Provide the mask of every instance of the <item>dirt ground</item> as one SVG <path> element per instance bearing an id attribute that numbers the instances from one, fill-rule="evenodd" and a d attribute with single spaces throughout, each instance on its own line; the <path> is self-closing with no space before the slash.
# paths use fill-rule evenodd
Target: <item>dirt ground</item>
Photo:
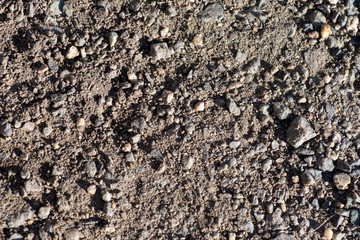
<path id="1" fill-rule="evenodd" d="M 197 0 L 77 0 L 0 0 L 0 239 L 64 239 L 68 240 L 87 239 L 272 239 L 276 240 L 309 239 L 360 239 L 359 182 L 360 173 L 359 72 L 360 68 L 358 0 L 275 1 L 271 0 L 248 1 L 228 0 L 219 1 Z"/>

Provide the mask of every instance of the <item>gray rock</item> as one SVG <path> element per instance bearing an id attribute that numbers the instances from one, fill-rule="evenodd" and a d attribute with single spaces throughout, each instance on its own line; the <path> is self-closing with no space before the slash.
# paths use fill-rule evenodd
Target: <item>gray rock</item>
<path id="1" fill-rule="evenodd" d="M 156 60 L 159 60 L 167 58 L 171 56 L 171 52 L 168 47 L 167 43 L 154 43 L 156 44 L 152 44 L 151 47 L 149 54 L 152 57 Z"/>
<path id="2" fill-rule="evenodd" d="M 36 125 L 34 124 L 36 123 L 30 122 L 26 122 L 23 126 L 22 128 L 24 131 L 31 132 L 34 130 Z"/>
<path id="3" fill-rule="evenodd" d="M 90 160 L 91 161 L 88 161 L 86 165 L 86 169 L 87 175 L 91 178 L 93 178 L 95 175 L 97 171 L 96 163 L 94 161 Z"/>
<path id="4" fill-rule="evenodd" d="M 333 160 L 329 158 L 325 157 L 320 157 L 322 158 L 319 158 L 317 162 L 317 166 L 320 170 L 326 172 L 324 171 L 328 171 L 330 172 L 334 170 L 334 167 Z"/>
<path id="5" fill-rule="evenodd" d="M 23 240 L 24 239 L 22 235 L 18 233 L 15 233 L 11 235 L 8 239 L 9 240 Z"/>
<path id="6" fill-rule="evenodd" d="M 244 67 L 244 70 L 249 74 L 256 74 L 258 71 L 261 65 L 260 59 L 256 58 L 252 60 Z"/>
<path id="7" fill-rule="evenodd" d="M 173 17 L 177 15 L 176 9 L 172 6 L 168 6 L 165 11 L 165 12 L 168 16 Z"/>
<path id="8" fill-rule="evenodd" d="M 132 152 L 128 153 L 125 155 L 126 162 L 129 163 L 134 163 L 135 161 L 135 160 L 134 156 Z"/>
<path id="9" fill-rule="evenodd" d="M 217 3 L 213 3 L 208 5 L 207 5 L 199 16 L 201 20 L 208 23 L 217 22 L 221 21 L 223 19 L 224 15 L 224 13 L 223 9 L 221 5 Z"/>
<path id="10" fill-rule="evenodd" d="M 352 172 L 352 166 L 347 162 L 343 160 L 340 160 L 340 159 L 336 161 L 336 165 L 337 169 L 342 170 L 340 171 L 348 172 L 348 173 Z"/>
<path id="11" fill-rule="evenodd" d="M 239 223 L 238 228 L 238 230 L 250 233 L 253 233 L 254 231 L 254 224 L 250 221 L 247 221 Z"/>
<path id="12" fill-rule="evenodd" d="M 246 58 L 246 56 L 243 52 L 239 51 L 237 51 L 235 56 L 235 60 L 239 63 L 241 63 L 245 62 Z"/>
<path id="13" fill-rule="evenodd" d="M 63 235 L 65 240 L 78 240 L 80 239 L 80 235 L 79 231 L 75 228 L 71 228 L 71 229 L 66 230 Z"/>
<path id="14" fill-rule="evenodd" d="M 355 209 L 353 210 L 351 210 L 350 213 L 350 222 L 355 225 L 360 225 L 360 217 L 359 210 Z"/>
<path id="15" fill-rule="evenodd" d="M 44 206 L 46 207 L 41 207 L 38 212 L 38 217 L 41 219 L 46 219 L 49 215 L 51 211 L 51 207 L 49 206 Z"/>
<path id="16" fill-rule="evenodd" d="M 138 130 L 145 129 L 147 126 L 145 119 L 141 117 L 142 118 L 135 119 L 135 120 L 131 122 L 131 128 L 136 129 L 134 130 Z"/>
<path id="17" fill-rule="evenodd" d="M 8 123 L 4 123 L 0 125 L 0 135 L 4 137 L 10 137 L 12 134 L 12 129 L 10 124 Z"/>
<path id="18" fill-rule="evenodd" d="M 230 232 L 228 235 L 228 240 L 236 240 L 236 233 Z"/>
<path id="19" fill-rule="evenodd" d="M 182 165 L 184 169 L 188 170 L 191 169 L 195 161 L 195 159 L 191 156 L 187 156 L 183 157 L 182 161 Z"/>
<path id="20" fill-rule="evenodd" d="M 7 221 L 7 226 L 10 228 L 18 228 L 18 227 L 26 225 L 26 221 L 32 219 L 34 215 L 34 212 L 30 209 L 32 208 L 28 208 L 22 211 L 18 212 L 17 212 L 11 215 L 10 216 Z"/>
<path id="21" fill-rule="evenodd" d="M 240 146 L 241 142 L 242 141 L 232 141 L 231 143 L 230 141 L 229 147 L 232 149 L 236 149 Z"/>
<path id="22" fill-rule="evenodd" d="M 311 23 L 315 26 L 314 27 L 320 26 L 325 23 L 326 23 L 326 17 L 319 11 L 316 10 L 314 11 L 310 14 L 310 19 Z"/>
<path id="23" fill-rule="evenodd" d="M 346 5 L 347 15 L 354 15 L 358 14 L 358 10 L 357 10 L 359 6 L 359 2 L 360 2 L 359 0 L 346 0 Z"/>
<path id="24" fill-rule="evenodd" d="M 241 110 L 240 109 L 236 104 L 234 101 L 230 101 L 228 104 L 228 106 L 229 112 L 235 116 L 239 116 L 241 114 Z"/>
<path id="25" fill-rule="evenodd" d="M 139 11 L 141 7 L 138 1 L 134 0 L 130 2 L 128 6 L 128 9 L 133 12 L 137 12 Z"/>
<path id="26" fill-rule="evenodd" d="M 280 119 L 280 120 L 284 120 L 288 118 L 291 113 L 292 113 L 290 109 L 282 103 L 278 102 L 274 103 L 273 104 L 273 112 L 274 116 Z"/>
<path id="27" fill-rule="evenodd" d="M 339 17 L 337 23 L 342 27 L 344 27 L 346 25 L 347 21 L 347 16 L 346 15 L 342 15 L 340 16 Z"/>
<path id="28" fill-rule="evenodd" d="M 287 135 L 286 140 L 289 144 L 295 148 L 296 148 L 300 147 L 303 143 L 317 136 L 313 129 L 309 123 L 304 117 L 300 116 L 293 120 L 289 128 L 287 129 L 286 134 Z"/>
<path id="29" fill-rule="evenodd" d="M 28 180 L 24 182 L 24 187 L 26 191 L 26 192 L 30 193 L 34 193 L 41 192 L 43 190 L 41 185 L 34 179 L 30 180 Z"/>
<path id="30" fill-rule="evenodd" d="M 273 240 L 294 240 L 296 239 L 293 235 L 289 234 L 282 233 L 277 236 L 278 237 L 273 238 Z"/>
<path id="31" fill-rule="evenodd" d="M 104 205 L 103 210 L 104 212 L 107 216 L 112 217 L 114 213 L 114 211 L 112 207 L 112 203 L 110 202 L 106 202 Z"/>
<path id="32" fill-rule="evenodd" d="M 313 185 L 315 184 L 317 180 L 321 179 L 322 176 L 321 171 L 314 169 L 311 168 L 304 171 L 300 176 L 301 180 L 304 185 Z"/>
<path id="33" fill-rule="evenodd" d="M 343 223 L 344 219 L 344 217 L 340 215 L 335 215 L 334 219 L 333 217 L 334 227 L 337 228 Z"/>
<path id="34" fill-rule="evenodd" d="M 340 190 L 344 190 L 348 189 L 349 185 L 351 182 L 351 178 L 349 174 L 343 173 L 337 173 L 339 174 L 335 174 L 333 178 L 334 185 Z"/>

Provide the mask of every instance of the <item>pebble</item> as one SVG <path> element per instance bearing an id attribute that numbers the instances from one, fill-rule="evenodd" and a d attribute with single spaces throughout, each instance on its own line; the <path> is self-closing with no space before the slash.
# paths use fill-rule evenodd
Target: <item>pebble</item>
<path id="1" fill-rule="evenodd" d="M 220 21 L 224 18 L 224 13 L 223 9 L 221 5 L 217 3 L 214 3 L 207 5 L 199 16 L 201 20 L 207 23 L 219 22 Z"/>
<path id="2" fill-rule="evenodd" d="M 44 206 L 46 207 L 41 207 L 38 212 L 38 214 L 37 214 L 40 219 L 46 219 L 49 215 L 51 211 L 51 207 L 49 206 Z"/>
<path id="3" fill-rule="evenodd" d="M 311 22 L 314 26 L 315 27 L 319 26 L 325 23 L 326 21 L 326 17 L 319 11 L 316 10 L 314 11 L 310 14 L 310 20 Z"/>
<path id="4" fill-rule="evenodd" d="M 282 103 L 278 102 L 274 103 L 273 104 L 273 112 L 274 116 L 280 119 L 280 120 L 284 120 L 288 118 L 292 112 L 291 111 L 287 106 Z"/>
<path id="5" fill-rule="evenodd" d="M 232 149 L 236 149 L 240 146 L 241 142 L 242 141 L 231 141 L 229 145 L 230 148 Z"/>
<path id="6" fill-rule="evenodd" d="M 241 110 L 240 109 L 234 101 L 230 101 L 228 104 L 228 106 L 229 112 L 235 116 L 239 116 L 241 114 Z"/>
<path id="7" fill-rule="evenodd" d="M 63 235 L 65 240 L 78 240 L 80 239 L 80 235 L 79 231 L 75 228 L 71 228 L 71 229 L 66 230 Z"/>
<path id="8" fill-rule="evenodd" d="M 322 25 L 321 30 L 321 36 L 323 39 L 327 39 L 330 35 L 331 33 L 331 29 L 330 25 L 326 24 L 324 25 Z"/>
<path id="9" fill-rule="evenodd" d="M 170 91 L 164 90 L 162 94 L 162 98 L 163 100 L 166 104 L 170 104 L 174 97 L 174 93 Z"/>
<path id="10" fill-rule="evenodd" d="M 178 14 L 177 13 L 176 9 L 172 6 L 168 6 L 165 11 L 166 14 L 171 17 L 174 17 Z"/>
<path id="11" fill-rule="evenodd" d="M 228 236 L 228 240 L 236 240 L 236 233 L 230 232 Z"/>
<path id="12" fill-rule="evenodd" d="M 249 74 L 256 74 L 258 71 L 261 65 L 261 63 L 260 59 L 256 58 L 252 60 L 246 65 L 245 64 L 244 70 Z"/>
<path id="13" fill-rule="evenodd" d="M 132 129 L 137 130 L 142 130 L 147 128 L 147 124 L 146 123 L 145 118 L 141 117 L 139 118 L 138 118 L 132 121 L 130 125 Z"/>
<path id="14" fill-rule="evenodd" d="M 106 202 L 104 205 L 103 210 L 104 212 L 107 216 L 112 217 L 114 213 L 114 211 L 112 207 L 112 203 L 110 202 Z"/>
<path id="15" fill-rule="evenodd" d="M 24 131 L 31 132 L 34 130 L 36 125 L 34 124 L 36 123 L 30 122 L 26 122 L 23 126 L 22 128 Z"/>
<path id="16" fill-rule="evenodd" d="M 254 232 L 254 228 L 255 228 L 253 223 L 249 221 L 245 221 L 247 222 L 240 223 L 238 226 L 238 228 L 240 231 L 249 232 L 247 233 L 252 233 Z"/>
<path id="17" fill-rule="evenodd" d="M 158 60 L 164 59 L 169 57 L 171 56 L 171 52 L 168 47 L 167 43 L 154 43 L 156 44 L 152 44 L 151 47 L 149 54 L 152 57 L 157 61 Z"/>
<path id="18" fill-rule="evenodd" d="M 95 184 L 92 184 L 87 187 L 87 192 L 92 195 L 94 195 L 96 192 L 97 188 Z"/>
<path id="19" fill-rule="evenodd" d="M 334 5 L 338 3 L 338 0 L 329 0 L 329 3 Z"/>
<path id="20" fill-rule="evenodd" d="M 320 170 L 325 172 L 326 171 L 332 172 L 333 171 L 335 167 L 333 163 L 333 160 L 329 158 L 325 157 L 320 157 L 322 158 L 319 158 L 317 162 L 317 166 Z"/>
<path id="21" fill-rule="evenodd" d="M 344 190 L 348 189 L 349 185 L 351 182 L 351 178 L 349 174 L 343 173 L 337 173 L 339 174 L 335 174 L 333 178 L 333 181 L 336 187 L 340 190 Z"/>
<path id="22" fill-rule="evenodd" d="M 197 111 L 204 111 L 205 109 L 205 103 L 201 101 L 202 102 L 198 102 L 194 107 L 194 110 Z"/>
<path id="23" fill-rule="evenodd" d="M 8 123 L 4 123 L 0 125 L 0 135 L 4 137 L 10 137 L 12 134 L 12 128 L 10 124 Z"/>
<path id="24" fill-rule="evenodd" d="M 296 148 L 300 147 L 303 143 L 317 136 L 317 135 L 313 129 L 310 124 L 304 117 L 300 116 L 299 116 L 293 120 L 289 128 L 287 129 L 286 134 L 286 140 L 289 144 L 295 148 Z"/>
<path id="25" fill-rule="evenodd" d="M 346 30 L 349 32 L 353 32 L 355 35 L 358 31 L 359 19 L 357 16 L 349 16 L 347 20 L 346 26 Z"/>
<path id="26" fill-rule="evenodd" d="M 110 32 L 109 36 L 108 37 L 109 44 L 110 48 L 114 47 L 118 39 L 118 34 L 115 32 Z"/>
<path id="27" fill-rule="evenodd" d="M 187 170 L 191 169 L 195 161 L 194 157 L 190 156 L 184 156 L 182 159 L 182 164 L 183 168 Z"/>
<path id="28" fill-rule="evenodd" d="M 202 46 L 203 44 L 203 38 L 202 34 L 198 34 L 194 36 L 191 42 L 196 46 Z"/>
<path id="29" fill-rule="evenodd" d="M 105 191 L 102 195 L 102 200 L 106 202 L 110 202 L 112 198 L 112 194 L 107 191 Z"/>
<path id="30" fill-rule="evenodd" d="M 80 53 L 78 49 L 76 48 L 78 47 L 72 46 L 71 46 L 66 53 L 65 57 L 68 59 L 72 59 L 78 56 L 79 56 Z"/>
<path id="31" fill-rule="evenodd" d="M 23 240 L 24 239 L 22 235 L 18 233 L 15 233 L 11 235 L 8 239 L 9 240 Z"/>
<path id="32" fill-rule="evenodd" d="M 42 187 L 36 180 L 32 179 L 33 180 L 28 180 L 24 182 L 24 187 L 26 191 L 26 192 L 30 193 L 34 193 L 41 192 L 43 190 Z"/>
<path id="33" fill-rule="evenodd" d="M 83 118 L 78 118 L 76 122 L 76 125 L 78 129 L 84 129 L 86 125 L 85 119 Z"/>
<path id="34" fill-rule="evenodd" d="M 88 161 L 86 165 L 86 170 L 88 177 L 92 178 L 95 177 L 97 170 L 96 164 L 95 162 L 91 160 L 92 161 Z"/>
<path id="35" fill-rule="evenodd" d="M 135 161 L 135 160 L 134 156 L 132 152 L 129 153 L 128 152 L 125 156 L 125 159 L 127 163 L 134 163 Z"/>
<path id="36" fill-rule="evenodd" d="M 8 220 L 7 221 L 7 226 L 10 228 L 17 228 L 21 226 L 26 225 L 26 222 L 34 217 L 34 212 L 30 209 L 32 208 L 27 208 L 27 209 L 17 212 L 9 216 Z"/>

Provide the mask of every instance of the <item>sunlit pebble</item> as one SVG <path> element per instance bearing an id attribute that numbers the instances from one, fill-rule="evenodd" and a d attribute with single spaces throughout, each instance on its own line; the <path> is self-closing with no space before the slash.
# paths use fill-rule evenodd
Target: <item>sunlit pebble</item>
<path id="1" fill-rule="evenodd" d="M 168 36 L 169 32 L 169 28 L 163 28 L 160 32 L 160 36 L 163 37 L 164 37 Z"/>
<path id="2" fill-rule="evenodd" d="M 300 97 L 302 98 L 298 99 L 298 103 L 306 103 L 307 101 L 308 100 L 304 97 Z"/>
<path id="3" fill-rule="evenodd" d="M 317 31 L 313 31 L 313 32 L 308 33 L 308 37 L 314 39 L 320 38 L 319 37 L 319 33 Z"/>
<path id="4" fill-rule="evenodd" d="M 49 67 L 43 64 L 38 70 L 39 73 L 46 73 L 44 72 L 48 71 L 49 68 L 47 68 Z"/>
<path id="5" fill-rule="evenodd" d="M 89 185 L 87 189 L 87 192 L 92 195 L 96 193 L 96 185 L 92 184 L 93 185 Z"/>
<path id="6" fill-rule="evenodd" d="M 333 5 L 338 3 L 338 0 L 328 0 L 330 4 L 334 4 Z"/>
<path id="7" fill-rule="evenodd" d="M 68 50 L 65 56 L 68 59 L 72 59 L 78 56 L 79 56 L 80 52 L 79 51 L 75 46 L 71 46 Z"/>
<path id="8" fill-rule="evenodd" d="M 78 128 L 82 128 L 85 127 L 86 123 L 85 124 L 85 119 L 83 118 L 78 118 L 76 124 L 76 125 Z"/>
<path id="9" fill-rule="evenodd" d="M 192 42 L 195 46 L 199 46 L 203 45 L 203 36 L 201 34 L 197 34 L 197 36 L 196 34 L 192 40 Z"/>
<path id="10" fill-rule="evenodd" d="M 128 80 L 132 82 L 132 81 L 136 81 L 137 79 L 137 78 L 136 74 L 129 72 L 128 71 L 127 76 Z"/>
<path id="11" fill-rule="evenodd" d="M 324 239 L 328 240 L 332 239 L 333 235 L 333 231 L 329 228 L 327 228 L 324 232 Z"/>
<path id="12" fill-rule="evenodd" d="M 330 78 L 329 74 L 325 74 L 325 77 L 324 75 L 323 80 L 326 84 L 330 82 L 331 80 L 331 76 Z"/>
<path id="13" fill-rule="evenodd" d="M 322 26 L 321 29 L 321 36 L 323 39 L 327 39 L 330 35 L 331 33 L 331 29 L 330 25 L 326 24 Z"/>
<path id="14" fill-rule="evenodd" d="M 194 110 L 197 111 L 204 111 L 205 109 L 205 103 L 203 102 L 199 102 L 194 106 Z"/>
<path id="15" fill-rule="evenodd" d="M 118 38 L 118 34 L 114 32 L 111 32 L 109 35 L 109 44 L 110 48 L 114 47 L 116 43 Z"/>
<path id="16" fill-rule="evenodd" d="M 162 98 L 163 100 L 166 104 L 170 104 L 174 97 L 174 94 L 172 92 L 165 90 L 164 90 L 162 94 Z"/>

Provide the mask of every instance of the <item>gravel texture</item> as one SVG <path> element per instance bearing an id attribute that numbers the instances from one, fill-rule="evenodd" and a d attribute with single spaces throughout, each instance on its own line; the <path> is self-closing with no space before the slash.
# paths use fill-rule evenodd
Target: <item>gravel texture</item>
<path id="1" fill-rule="evenodd" d="M 77 1 L 49 0 L 8 1 L 0 0 L 0 220 L 0 239 L 113 239 L 171 239 L 175 240 L 198 239 L 267 239 L 272 240 L 319 239 L 360 239 L 360 155 L 360 103 L 359 0 L 272 1 L 268 0 L 184 1 L 119 0 Z"/>

